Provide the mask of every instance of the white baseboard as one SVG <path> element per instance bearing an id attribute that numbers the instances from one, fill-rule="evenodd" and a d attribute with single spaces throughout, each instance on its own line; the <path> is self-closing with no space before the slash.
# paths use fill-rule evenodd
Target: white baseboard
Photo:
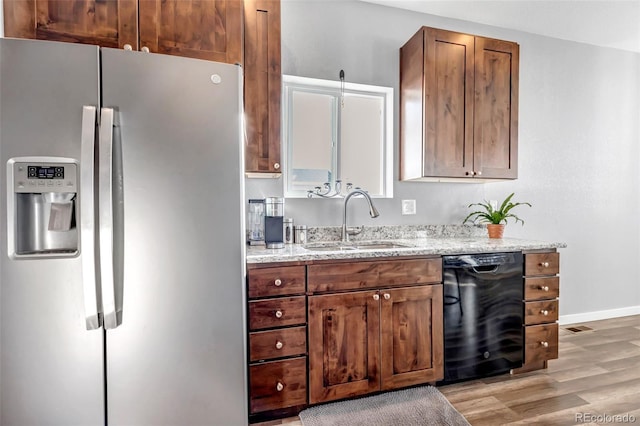
<path id="1" fill-rule="evenodd" d="M 582 313 L 578 314 L 562 315 L 559 318 L 559 324 L 562 325 L 579 323 L 599 320 L 608 319 L 640 314 L 640 306 L 632 306 L 629 307 L 607 310 Z"/>

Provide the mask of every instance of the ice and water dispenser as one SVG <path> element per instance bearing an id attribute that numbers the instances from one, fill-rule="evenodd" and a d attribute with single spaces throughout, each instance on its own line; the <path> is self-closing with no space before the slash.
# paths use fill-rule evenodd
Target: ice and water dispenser
<path id="1" fill-rule="evenodd" d="M 79 234 L 76 224 L 78 208 L 78 164 L 74 160 L 62 158 L 25 157 L 12 159 L 8 163 L 7 183 L 8 187 L 8 252 L 12 258 L 29 257 L 50 257 L 73 256 L 77 254 L 79 249 Z"/>

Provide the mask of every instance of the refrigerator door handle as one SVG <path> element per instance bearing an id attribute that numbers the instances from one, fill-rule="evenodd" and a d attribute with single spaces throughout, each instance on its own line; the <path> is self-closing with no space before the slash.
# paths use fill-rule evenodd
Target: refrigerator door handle
<path id="1" fill-rule="evenodd" d="M 99 234 L 100 268 L 104 325 L 104 329 L 114 329 L 121 323 L 116 303 L 116 283 L 114 269 L 114 220 L 113 187 L 113 145 L 114 123 L 114 108 L 101 108 L 101 117 L 100 121 L 98 175 L 99 183 L 98 187 L 99 195 Z"/>
<path id="2" fill-rule="evenodd" d="M 80 235 L 82 254 L 81 260 L 86 326 L 87 330 L 99 329 L 102 325 L 102 319 L 101 304 L 98 298 L 98 284 L 95 245 L 94 172 L 95 139 L 96 131 L 96 106 L 84 106 L 82 116 L 81 155 L 80 170 L 80 218 Z"/>

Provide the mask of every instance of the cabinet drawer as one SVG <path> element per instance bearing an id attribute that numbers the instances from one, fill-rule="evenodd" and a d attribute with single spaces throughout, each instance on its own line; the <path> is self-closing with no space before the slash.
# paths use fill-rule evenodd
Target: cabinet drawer
<path id="1" fill-rule="evenodd" d="M 537 325 L 525 327 L 525 364 L 549 360 L 558 358 L 558 323 L 553 324 Z"/>
<path id="2" fill-rule="evenodd" d="M 525 278 L 525 285 L 524 296 L 526 300 L 554 299 L 559 297 L 559 277 L 546 277 L 542 278 Z"/>
<path id="3" fill-rule="evenodd" d="M 250 361 L 255 361 L 297 355 L 304 355 L 306 352 L 306 327 L 296 327 L 294 328 L 280 329 L 268 331 L 250 333 L 249 339 L 250 341 Z"/>
<path id="4" fill-rule="evenodd" d="M 305 296 L 292 297 L 255 301 L 249 301 L 249 324 L 251 330 L 256 330 L 283 326 L 296 325 L 301 325 L 306 323 L 306 309 Z"/>
<path id="5" fill-rule="evenodd" d="M 525 276 L 548 275 L 554 275 L 559 273 L 559 253 L 555 252 L 551 252 L 547 253 L 535 253 L 525 254 Z"/>
<path id="6" fill-rule="evenodd" d="M 525 325 L 548 323 L 558 321 L 558 300 L 553 300 L 549 300 L 525 302 Z"/>
<path id="7" fill-rule="evenodd" d="M 250 366 L 249 372 L 250 378 L 250 412 L 254 413 L 305 404 L 307 403 L 307 383 L 306 356 L 288 360 L 268 362 Z"/>
<path id="8" fill-rule="evenodd" d="M 291 266 L 284 267 L 257 269 L 250 270 L 248 273 L 249 279 L 248 294 L 250 298 L 304 294 L 305 292 L 305 266 Z"/>
<path id="9" fill-rule="evenodd" d="M 323 292 L 397 286 L 419 284 L 440 283 L 442 279 L 442 258 L 429 258 L 427 259 L 393 260 L 385 261 L 362 261 L 332 264 L 317 264 L 308 266 L 308 288 L 310 292 Z"/>

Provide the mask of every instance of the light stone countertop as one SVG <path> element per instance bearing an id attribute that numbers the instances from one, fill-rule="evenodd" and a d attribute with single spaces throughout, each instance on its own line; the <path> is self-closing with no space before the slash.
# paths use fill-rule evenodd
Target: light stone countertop
<path id="1" fill-rule="evenodd" d="M 304 245 L 294 244 L 288 244 L 282 249 L 267 249 L 263 246 L 255 246 L 247 247 L 247 255 L 246 260 L 248 264 L 254 264 L 278 262 L 328 260 L 339 259 L 361 259 L 383 257 L 392 257 L 426 255 L 439 255 L 521 251 L 528 250 L 565 248 L 567 244 L 560 242 L 551 242 L 510 238 L 498 239 L 492 239 L 482 236 L 465 236 L 461 237 L 449 236 L 436 236 L 438 237 L 385 239 L 383 241 L 410 246 L 385 249 L 372 249 L 360 248 L 353 250 L 345 250 L 315 251 L 304 248 Z M 354 241 L 355 245 L 365 240 Z M 382 239 L 374 239 L 378 241 Z"/>

